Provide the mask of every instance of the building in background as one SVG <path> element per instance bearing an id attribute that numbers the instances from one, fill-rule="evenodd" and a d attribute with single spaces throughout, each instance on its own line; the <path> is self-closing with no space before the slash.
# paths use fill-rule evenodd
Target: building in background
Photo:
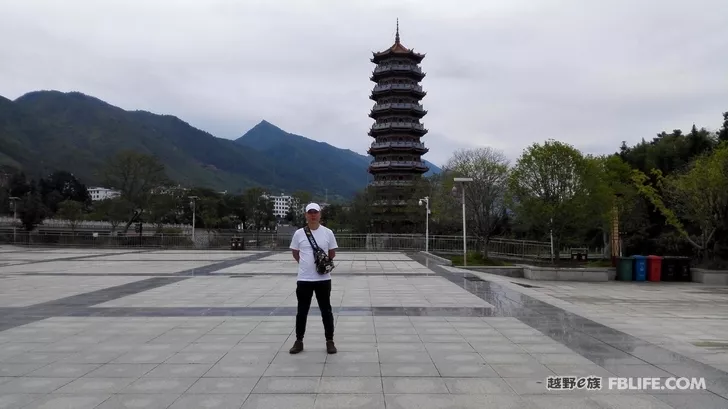
<path id="1" fill-rule="evenodd" d="M 291 207 L 292 203 L 292 196 L 285 195 L 283 194 L 276 196 L 265 194 L 261 196 L 272 201 L 273 201 L 273 213 L 275 217 L 279 219 L 284 218 L 288 213 Z"/>
<path id="2" fill-rule="evenodd" d="M 429 151 L 419 139 L 428 132 L 420 121 L 427 113 L 419 101 L 427 94 L 419 83 L 425 76 L 419 65 L 425 56 L 405 47 L 400 41 L 398 22 L 394 45 L 384 51 L 374 53 L 371 62 L 377 64 L 370 79 L 376 83 L 369 98 L 376 102 L 369 115 L 375 121 L 368 134 L 374 139 L 367 153 L 374 157 L 367 171 L 374 176 L 369 185 L 369 190 L 373 195 L 373 205 L 372 228 L 374 232 L 399 233 L 410 231 L 413 225 L 413 216 L 407 212 L 408 206 L 413 198 L 415 184 L 429 169 L 421 157 Z"/>
<path id="3" fill-rule="evenodd" d="M 121 192 L 117 190 L 101 187 L 92 187 L 87 189 L 92 201 L 96 201 L 115 198 L 120 196 Z"/>

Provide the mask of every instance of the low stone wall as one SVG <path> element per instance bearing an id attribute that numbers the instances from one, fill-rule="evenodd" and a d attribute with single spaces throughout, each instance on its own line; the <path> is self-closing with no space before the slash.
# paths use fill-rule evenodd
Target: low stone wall
<path id="1" fill-rule="evenodd" d="M 693 282 L 701 283 L 711 285 L 728 285 L 728 270 L 712 270 L 697 268 L 691 269 L 692 277 Z"/>
<path id="2" fill-rule="evenodd" d="M 606 282 L 615 279 L 616 273 L 616 269 L 612 268 L 557 268 L 545 267 L 523 266 L 524 278 L 531 280 L 552 281 L 568 281 L 591 282 Z"/>
<path id="3" fill-rule="evenodd" d="M 420 251 L 420 253 L 431 259 L 435 260 L 439 263 L 450 266 L 452 266 L 452 261 L 446 258 L 441 257 L 425 251 Z"/>
<path id="4" fill-rule="evenodd" d="M 473 270 L 485 273 L 514 278 L 524 278 L 524 266 L 459 266 L 458 268 Z"/>

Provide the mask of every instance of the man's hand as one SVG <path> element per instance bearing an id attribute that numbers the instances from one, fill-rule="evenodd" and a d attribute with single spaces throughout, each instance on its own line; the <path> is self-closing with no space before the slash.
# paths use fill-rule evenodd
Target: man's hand
<path id="1" fill-rule="evenodd" d="M 300 260 L 300 250 L 292 250 L 292 255 L 296 262 L 299 262 Z"/>
<path id="2" fill-rule="evenodd" d="M 333 261 L 333 260 L 335 256 L 335 251 L 334 249 L 330 249 L 328 252 L 328 255 L 329 259 Z"/>

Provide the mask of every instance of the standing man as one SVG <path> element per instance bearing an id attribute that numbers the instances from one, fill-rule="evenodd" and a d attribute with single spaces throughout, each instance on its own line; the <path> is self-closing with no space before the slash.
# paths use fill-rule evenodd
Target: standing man
<path id="1" fill-rule="evenodd" d="M 325 332 L 326 348 L 329 355 L 337 352 L 333 339 L 334 331 L 334 321 L 330 299 L 331 289 L 331 273 L 320 274 L 316 269 L 314 252 L 304 228 L 300 228 L 294 233 L 290 247 L 294 258 L 298 263 L 297 285 L 296 292 L 298 306 L 296 318 L 296 340 L 289 352 L 295 354 L 303 351 L 303 341 L 311 300 L 314 292 L 321 312 Z M 331 230 L 320 224 L 320 206 L 315 203 L 310 203 L 305 207 L 307 225 L 317 246 L 327 253 L 328 257 L 333 261 L 337 245 L 336 238 Z"/>

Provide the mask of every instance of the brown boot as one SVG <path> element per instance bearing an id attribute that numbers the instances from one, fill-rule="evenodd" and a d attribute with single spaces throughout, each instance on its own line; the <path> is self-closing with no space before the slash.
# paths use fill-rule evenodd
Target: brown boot
<path id="1" fill-rule="evenodd" d="M 294 343 L 293 347 L 289 350 L 290 354 L 296 354 L 302 351 L 303 349 L 303 342 L 300 340 L 296 340 Z"/>
<path id="2" fill-rule="evenodd" d="M 337 353 L 337 349 L 336 348 L 333 340 L 327 340 L 326 343 L 327 353 L 329 354 L 333 354 Z"/>

